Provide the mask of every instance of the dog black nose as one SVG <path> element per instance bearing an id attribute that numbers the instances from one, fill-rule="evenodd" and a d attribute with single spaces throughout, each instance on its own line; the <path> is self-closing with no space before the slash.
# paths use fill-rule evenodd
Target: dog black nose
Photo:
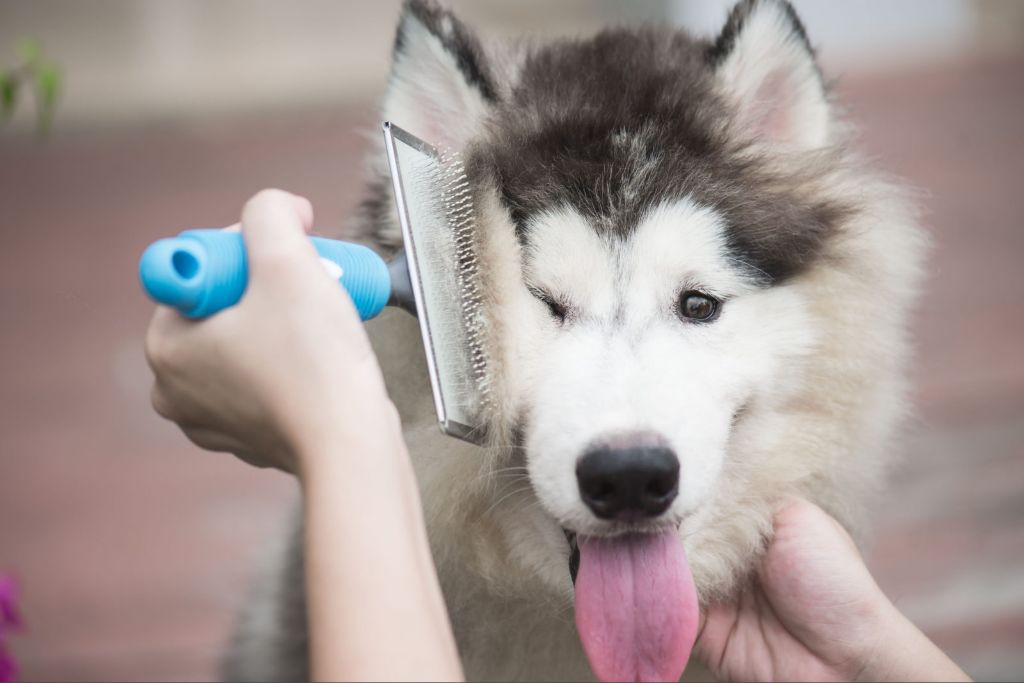
<path id="1" fill-rule="evenodd" d="M 599 518 L 606 519 L 634 520 L 660 515 L 668 508 L 678 494 L 679 462 L 672 450 L 662 447 L 614 448 L 603 446 L 588 451 L 578 461 L 576 471 L 579 489 L 584 502 Z"/>

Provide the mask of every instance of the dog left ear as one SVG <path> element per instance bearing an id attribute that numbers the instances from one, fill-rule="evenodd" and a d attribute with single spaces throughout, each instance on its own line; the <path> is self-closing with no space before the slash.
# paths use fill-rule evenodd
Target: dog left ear
<path id="1" fill-rule="evenodd" d="M 394 46 L 392 71 L 383 106 L 384 117 L 429 142 L 458 150 L 464 147 L 497 99 L 496 90 L 482 46 L 473 33 L 449 10 L 433 0 L 405 0 Z"/>
<path id="2" fill-rule="evenodd" d="M 795 149 L 814 149 L 829 145 L 831 113 L 824 81 L 804 28 L 793 7 L 785 0 L 744 0 L 733 8 L 721 33 L 709 50 L 709 58 L 722 91 L 737 109 L 737 124 L 743 133 Z"/>

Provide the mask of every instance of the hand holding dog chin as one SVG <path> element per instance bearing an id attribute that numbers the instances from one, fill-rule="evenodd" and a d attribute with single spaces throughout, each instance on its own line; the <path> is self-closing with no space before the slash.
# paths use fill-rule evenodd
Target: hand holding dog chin
<path id="1" fill-rule="evenodd" d="M 796 500 L 783 507 L 776 516 L 774 536 L 761 563 L 754 585 L 747 589 L 735 604 L 714 604 L 707 609 L 695 653 L 719 680 L 773 681 L 876 680 L 969 680 L 967 676 L 897 610 L 876 585 L 850 536 L 830 515 L 807 501 Z"/>
<path id="2" fill-rule="evenodd" d="M 397 415 L 386 393 L 377 361 L 354 306 L 324 270 L 306 234 L 312 227 L 312 208 L 307 200 L 279 190 L 265 190 L 248 201 L 240 221 L 247 248 L 250 278 L 245 295 L 238 304 L 202 321 L 187 320 L 170 308 L 158 307 L 147 333 L 146 355 L 156 377 L 151 400 L 157 413 L 177 423 L 192 442 L 207 450 L 232 452 L 250 464 L 302 474 L 320 456 L 356 443 L 373 447 L 366 441 L 396 432 Z"/>

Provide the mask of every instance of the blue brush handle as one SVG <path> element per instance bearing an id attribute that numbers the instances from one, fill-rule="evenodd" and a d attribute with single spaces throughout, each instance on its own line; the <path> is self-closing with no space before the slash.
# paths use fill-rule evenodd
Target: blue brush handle
<path id="1" fill-rule="evenodd" d="M 162 239 L 149 246 L 143 254 L 140 263 L 140 280 L 147 293 L 157 302 L 176 308 L 184 315 L 191 318 L 207 317 L 238 302 L 244 293 L 248 280 L 246 252 L 242 233 L 208 229 L 198 229 L 184 232 L 174 238 Z M 363 321 L 375 317 L 387 303 L 391 294 L 391 281 L 387 265 L 375 252 L 364 246 L 312 236 L 311 241 L 321 257 L 338 266 L 340 270 L 328 269 L 346 289 Z"/>

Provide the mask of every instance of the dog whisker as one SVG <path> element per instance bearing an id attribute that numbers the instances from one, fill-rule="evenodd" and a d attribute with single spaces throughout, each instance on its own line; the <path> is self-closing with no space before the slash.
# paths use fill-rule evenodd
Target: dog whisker
<path id="1" fill-rule="evenodd" d="M 527 475 L 528 469 L 524 466 L 512 466 L 493 470 L 487 470 L 477 475 L 472 481 L 475 484 L 485 480 L 494 479 L 494 480 L 518 477 L 523 477 Z"/>
<path id="2" fill-rule="evenodd" d="M 482 516 L 487 516 L 497 508 L 500 504 L 516 495 L 526 493 L 531 490 L 531 486 L 523 486 L 503 495 L 485 510 Z"/>

